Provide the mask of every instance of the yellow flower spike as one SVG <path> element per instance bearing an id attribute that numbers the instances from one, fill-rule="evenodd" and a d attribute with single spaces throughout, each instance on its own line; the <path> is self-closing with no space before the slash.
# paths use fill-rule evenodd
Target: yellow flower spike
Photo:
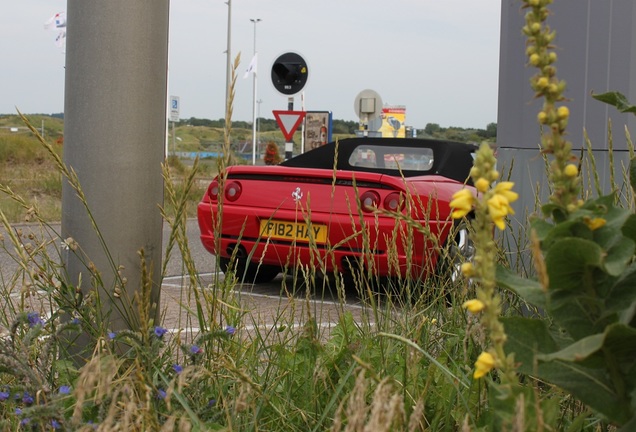
<path id="1" fill-rule="evenodd" d="M 557 110 L 557 114 L 560 119 L 565 119 L 569 118 L 570 113 L 568 107 L 566 106 L 560 106 Z"/>
<path id="2" fill-rule="evenodd" d="M 507 181 L 503 181 L 496 184 L 494 189 L 495 193 L 503 196 L 507 199 L 508 203 L 515 202 L 518 198 L 518 194 L 511 189 L 514 187 L 514 182 Z"/>
<path id="3" fill-rule="evenodd" d="M 591 218 L 584 218 L 584 223 L 593 231 L 602 227 L 605 226 L 606 222 L 607 222 L 605 219 L 601 218 L 595 218 L 589 219 Z"/>
<path id="4" fill-rule="evenodd" d="M 478 167 L 473 166 L 470 171 L 470 177 L 473 178 L 478 178 L 480 175 L 480 171 Z"/>
<path id="5" fill-rule="evenodd" d="M 548 87 L 549 83 L 549 82 L 548 78 L 544 77 L 540 77 L 537 81 L 537 86 L 542 89 Z"/>
<path id="6" fill-rule="evenodd" d="M 491 219 L 500 230 L 505 230 L 505 218 L 511 211 L 508 200 L 501 194 L 495 195 L 487 201 L 488 208 L 488 212 Z"/>
<path id="7" fill-rule="evenodd" d="M 576 165 L 574 164 L 570 164 L 566 165 L 564 172 L 567 177 L 573 178 L 577 176 L 578 174 L 578 169 Z"/>
<path id="8" fill-rule="evenodd" d="M 487 191 L 490 185 L 490 182 L 486 179 L 482 177 L 475 182 L 475 187 L 479 192 L 484 193 Z"/>
<path id="9" fill-rule="evenodd" d="M 541 24 L 539 23 L 532 23 L 530 26 L 530 30 L 532 33 L 533 34 L 538 34 L 541 30 Z"/>
<path id="10" fill-rule="evenodd" d="M 461 270 L 462 274 L 466 277 L 472 277 L 475 273 L 475 269 L 473 264 L 469 262 L 468 262 L 461 264 Z"/>
<path id="11" fill-rule="evenodd" d="M 461 189 L 454 194 L 450 203 L 450 207 L 454 209 L 451 215 L 452 219 L 458 219 L 463 217 L 467 215 L 471 210 L 474 202 L 474 198 L 472 192 L 468 189 Z"/>
<path id="12" fill-rule="evenodd" d="M 530 64 L 534 66 L 538 66 L 540 62 L 541 59 L 539 55 L 535 53 L 534 52 L 531 56 L 530 54 L 529 60 Z"/>
<path id="13" fill-rule="evenodd" d="M 540 111 L 537 116 L 537 121 L 541 124 L 546 124 L 547 122 L 548 116 L 544 111 Z"/>
<path id="14" fill-rule="evenodd" d="M 472 299 L 463 303 L 462 307 L 470 312 L 475 314 L 480 312 L 485 308 L 485 304 L 481 301 L 477 299 Z"/>
<path id="15" fill-rule="evenodd" d="M 482 352 L 477 359 L 475 363 L 475 370 L 473 375 L 474 379 L 478 379 L 484 376 L 494 368 L 495 364 L 495 359 L 493 355 L 487 352 Z"/>

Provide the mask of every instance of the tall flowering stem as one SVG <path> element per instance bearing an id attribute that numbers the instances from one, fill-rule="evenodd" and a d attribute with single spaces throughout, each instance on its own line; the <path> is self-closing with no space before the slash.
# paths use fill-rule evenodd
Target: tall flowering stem
<path id="1" fill-rule="evenodd" d="M 550 199 L 551 206 L 544 207 L 544 213 L 550 214 L 557 220 L 561 220 L 581 206 L 579 199 L 579 180 L 576 159 L 571 152 L 572 144 L 565 139 L 565 130 L 567 126 L 570 114 L 569 109 L 563 105 L 557 107 L 557 104 L 564 101 L 565 82 L 556 77 L 557 70 L 554 64 L 558 58 L 551 41 L 555 39 L 555 34 L 546 23 L 549 12 L 547 6 L 551 4 L 553 0 L 522 0 L 526 9 L 525 24 L 522 30 L 527 38 L 526 54 L 530 65 L 538 69 L 537 74 L 531 78 L 530 83 L 536 98 L 544 98 L 544 103 L 542 109 L 537 116 L 537 120 L 544 130 L 541 142 L 542 152 L 554 156 L 550 166 L 550 179 L 553 189 Z"/>
<path id="2" fill-rule="evenodd" d="M 470 189 L 463 189 L 455 194 L 450 205 L 453 209 L 452 217 L 456 219 L 462 218 L 470 214 L 474 215 L 472 226 L 474 230 L 474 243 L 476 251 L 474 263 L 465 263 L 462 267 L 464 275 L 472 279 L 476 287 L 476 298 L 469 300 L 463 305 L 469 312 L 480 315 L 480 321 L 490 337 L 490 347 L 480 355 L 475 364 L 474 378 L 479 379 L 493 369 L 499 369 L 502 378 L 503 390 L 512 395 L 512 385 L 518 382 L 515 373 L 514 359 L 512 355 L 506 356 L 504 349 L 506 335 L 504 327 L 499 318 L 502 310 L 501 297 L 495 292 L 496 282 L 495 278 L 497 257 L 497 250 L 493 235 L 493 226 L 502 230 L 506 228 L 505 218 L 514 212 L 510 204 L 518 199 L 518 195 L 512 191 L 513 182 L 497 182 L 499 175 L 495 168 L 496 162 L 492 149 L 488 144 L 482 144 L 475 158 L 475 162 L 470 174 L 477 193 L 475 197 Z"/>

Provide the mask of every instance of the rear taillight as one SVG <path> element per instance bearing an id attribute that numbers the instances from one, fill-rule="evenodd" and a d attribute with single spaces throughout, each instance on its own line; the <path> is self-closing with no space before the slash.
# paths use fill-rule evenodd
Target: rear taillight
<path id="1" fill-rule="evenodd" d="M 217 181 L 213 181 L 209 186 L 207 192 L 208 198 L 212 201 L 217 201 L 218 199 L 219 190 L 219 186 Z"/>
<path id="2" fill-rule="evenodd" d="M 385 197 L 384 202 L 384 208 L 389 211 L 397 212 L 402 210 L 404 207 L 404 198 L 399 192 L 393 192 Z"/>
<path id="3" fill-rule="evenodd" d="M 242 192 L 242 188 L 240 183 L 235 181 L 233 181 L 226 184 L 225 189 L 225 198 L 229 201 L 236 201 L 240 196 Z"/>
<path id="4" fill-rule="evenodd" d="M 376 191 L 370 190 L 363 193 L 360 197 L 360 201 L 362 210 L 366 212 L 371 212 L 377 209 L 380 203 L 380 196 Z"/>

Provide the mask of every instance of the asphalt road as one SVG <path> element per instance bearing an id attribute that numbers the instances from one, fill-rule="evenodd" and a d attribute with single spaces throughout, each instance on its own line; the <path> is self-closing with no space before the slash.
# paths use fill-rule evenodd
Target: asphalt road
<path id="1" fill-rule="evenodd" d="M 203 273 L 212 271 L 214 268 L 214 257 L 203 248 L 198 236 L 199 231 L 196 219 L 189 219 L 187 223 L 187 230 L 188 242 L 193 260 L 198 270 Z M 20 233 L 23 244 L 36 242 L 28 237 L 36 239 L 51 239 L 54 233 L 59 233 L 61 229 L 60 223 L 52 223 L 48 229 L 48 233 L 43 231 L 42 227 L 36 224 L 26 223 L 20 223 L 11 225 L 15 233 Z M 4 237 L 4 248 L 0 247 L 0 272 L 5 278 L 17 271 L 18 265 L 12 257 L 15 253 L 14 247 L 4 227 L 0 227 L 0 235 Z M 167 276 L 180 276 L 182 267 L 181 256 L 179 249 L 175 248 L 172 253 L 171 257 L 167 270 Z M 58 250 L 61 244 L 52 240 L 47 247 L 48 256 L 53 257 L 57 256 Z M 165 247 L 170 234 L 169 226 L 164 223 L 163 233 L 163 237 L 164 257 L 165 255 Z"/>
<path id="2" fill-rule="evenodd" d="M 313 292 L 311 298 L 307 300 L 305 289 L 291 295 L 283 289 L 285 285 L 289 291 L 293 284 L 293 278 L 280 275 L 270 283 L 257 285 L 247 284 L 237 284 L 233 290 L 240 298 L 242 308 L 251 312 L 254 325 L 269 326 L 274 318 L 278 319 L 285 310 L 297 310 L 291 304 L 299 298 L 303 303 L 310 299 L 315 309 L 313 313 L 319 325 L 330 327 L 336 323 L 338 315 L 342 312 L 342 306 L 330 291 Z M 175 332 L 185 328 L 191 329 L 192 315 L 188 316 L 188 309 L 194 305 L 183 296 L 188 284 L 188 278 L 183 275 L 182 259 L 179 249 L 174 247 L 162 285 L 160 309 L 164 312 L 164 326 Z M 223 278 L 223 274 L 214 274 L 215 258 L 204 249 L 199 239 L 199 231 L 196 219 L 190 219 L 187 223 L 187 235 L 191 256 L 197 270 L 202 289 L 213 289 L 214 278 Z M 18 268 L 15 249 L 4 228 L 0 228 L 0 234 L 4 237 L 3 245 L 0 249 L 0 284 L 11 279 Z M 47 232 L 43 232 L 41 226 L 34 224 L 16 224 L 12 226 L 14 232 L 19 233 L 24 243 L 36 243 L 34 239 L 51 238 L 60 231 L 60 223 L 53 223 Z M 362 310 L 356 295 L 349 292 L 347 296 L 347 309 L 353 311 L 355 316 Z M 60 245 L 59 239 L 50 241 L 47 246 L 48 256 L 53 257 L 58 256 Z M 164 254 L 170 232 L 168 225 L 164 223 L 163 236 Z"/>

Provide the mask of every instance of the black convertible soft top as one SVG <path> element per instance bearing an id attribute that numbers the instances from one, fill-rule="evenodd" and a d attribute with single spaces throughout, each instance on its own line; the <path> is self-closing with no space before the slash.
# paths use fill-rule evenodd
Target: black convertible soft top
<path id="1" fill-rule="evenodd" d="M 323 169 L 334 169 L 334 160 L 337 152 L 336 170 L 346 170 L 374 172 L 390 175 L 401 175 L 408 177 L 427 175 L 439 175 L 462 182 L 470 183 L 469 172 L 473 165 L 473 154 L 477 149 L 476 145 L 443 140 L 412 138 L 380 138 L 358 137 L 344 139 L 329 143 L 292 158 L 280 164 L 281 166 Z M 350 164 L 351 156 L 358 148 L 366 146 L 431 148 L 434 155 L 431 168 L 426 171 L 377 167 L 368 167 L 358 166 Z"/>

